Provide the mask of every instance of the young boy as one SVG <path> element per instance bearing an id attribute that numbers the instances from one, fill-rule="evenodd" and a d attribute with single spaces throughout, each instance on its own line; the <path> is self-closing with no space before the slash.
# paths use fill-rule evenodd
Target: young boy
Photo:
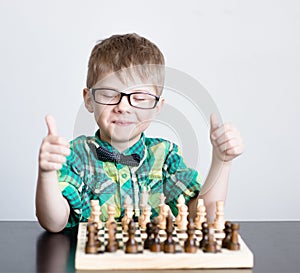
<path id="1" fill-rule="evenodd" d="M 87 221 L 90 213 L 90 200 L 95 199 L 100 201 L 102 220 L 107 220 L 108 205 L 114 204 L 116 212 L 116 218 L 121 219 L 124 213 L 124 199 L 128 195 L 133 202 L 135 216 L 139 215 L 141 192 L 146 189 L 149 195 L 149 204 L 152 209 L 152 218 L 159 212 L 160 194 L 164 193 L 166 201 L 175 216 L 177 212 L 177 199 L 182 193 L 189 208 L 190 216 L 194 216 L 198 198 L 204 199 L 207 210 L 208 221 L 213 221 L 216 200 L 225 200 L 231 161 L 243 152 L 243 144 L 239 132 L 230 125 L 219 125 L 216 117 L 211 114 L 211 140 L 213 147 L 213 153 L 211 167 L 206 180 L 203 186 L 197 171 L 186 167 L 177 145 L 162 139 L 145 137 L 144 132 L 163 106 L 164 100 L 161 96 L 164 78 L 164 57 L 156 45 L 146 39 L 135 34 L 126 35 L 115 35 L 97 44 L 91 54 L 88 67 L 87 86 L 83 91 L 85 106 L 90 113 L 94 113 L 95 120 L 99 128 L 94 136 L 80 136 L 69 143 L 58 135 L 54 119 L 50 116 L 46 117 L 48 132 L 41 145 L 39 157 L 39 170 L 36 195 L 36 213 L 41 226 L 52 232 L 58 232 L 67 227 L 75 226 L 81 221 Z"/>

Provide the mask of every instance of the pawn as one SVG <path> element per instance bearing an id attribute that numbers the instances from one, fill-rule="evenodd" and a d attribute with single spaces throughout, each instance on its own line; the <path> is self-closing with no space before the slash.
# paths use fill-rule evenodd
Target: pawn
<path id="1" fill-rule="evenodd" d="M 161 245 L 159 235 L 159 225 L 158 227 L 159 222 L 157 218 L 158 217 L 155 217 L 152 222 L 152 227 L 153 239 L 151 244 L 150 249 L 152 252 L 160 252 L 161 250 Z"/>
<path id="2" fill-rule="evenodd" d="M 208 231 L 208 240 L 207 244 L 203 247 L 203 251 L 206 252 L 210 253 L 214 253 L 218 252 L 217 243 L 215 240 L 214 235 L 214 230 L 213 228 L 209 228 Z"/>
<path id="3" fill-rule="evenodd" d="M 166 239 L 163 244 L 163 249 L 165 253 L 175 253 L 176 251 L 176 244 L 174 240 L 173 239 L 173 232 L 174 228 L 173 226 L 172 217 L 170 213 L 166 219 L 166 232 L 167 236 Z"/>
<path id="4" fill-rule="evenodd" d="M 231 240 L 231 236 L 232 232 L 231 227 L 232 223 L 228 221 L 225 222 L 225 226 L 224 230 L 225 236 L 223 240 L 222 241 L 222 248 L 228 248 L 229 246 L 229 244 Z"/>
<path id="5" fill-rule="evenodd" d="M 135 229 L 136 231 L 135 224 L 135 223 L 132 219 L 129 223 L 128 228 L 128 237 L 129 237 L 125 245 L 125 253 L 137 253 L 138 251 L 138 244 L 135 239 Z"/>
<path id="6" fill-rule="evenodd" d="M 144 242 L 144 249 L 150 249 L 150 248 L 152 241 L 152 223 L 150 222 L 146 224 L 146 231 L 147 237 Z"/>
<path id="7" fill-rule="evenodd" d="M 202 249 L 205 247 L 208 242 L 208 224 L 207 222 L 203 222 L 201 226 L 202 227 L 201 232 L 202 230 L 202 238 L 199 244 L 199 248 Z"/>
<path id="8" fill-rule="evenodd" d="M 196 253 L 198 248 L 196 245 L 195 230 L 195 225 L 191 217 L 189 220 L 189 222 L 187 227 L 187 231 L 188 237 L 185 242 L 184 244 L 184 248 L 185 252 L 190 253 Z"/>
<path id="9" fill-rule="evenodd" d="M 232 232 L 231 236 L 231 240 L 228 245 L 228 249 L 231 250 L 240 250 L 240 245 L 238 241 L 238 231 L 240 227 L 241 226 L 237 223 L 232 223 L 231 228 Z"/>

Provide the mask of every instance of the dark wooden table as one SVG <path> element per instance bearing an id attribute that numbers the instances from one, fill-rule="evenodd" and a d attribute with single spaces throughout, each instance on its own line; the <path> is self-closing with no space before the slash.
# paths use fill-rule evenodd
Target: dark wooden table
<path id="1" fill-rule="evenodd" d="M 26 222 L 0 221 L 0 273 L 13 272 L 49 272 L 53 273 L 64 272 L 75 272 L 74 265 L 74 260 L 76 244 L 76 237 L 77 233 L 76 229 L 57 234 L 51 234 L 43 230 L 37 222 Z M 220 272 L 248 273 L 252 272 L 259 273 L 300 273 L 300 221 L 296 222 L 241 222 L 241 228 L 240 233 L 247 244 L 254 254 L 254 261 L 255 265 L 253 269 L 217 270 L 188 270 L 191 272 L 197 272 L 222 273 Z M 185 270 L 148 270 L 140 272 L 169 272 L 173 273 L 187 271 Z"/>

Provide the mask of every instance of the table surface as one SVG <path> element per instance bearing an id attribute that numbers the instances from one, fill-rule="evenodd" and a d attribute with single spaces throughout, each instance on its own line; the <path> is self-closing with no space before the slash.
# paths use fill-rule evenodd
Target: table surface
<path id="1" fill-rule="evenodd" d="M 56 234 L 52 234 L 44 231 L 37 222 L 21 221 L 0 221 L 0 272 L 23 272 L 75 272 L 74 264 L 77 230 L 75 229 Z M 293 222 L 240 222 L 241 226 L 240 233 L 246 243 L 254 254 L 254 269 L 204 270 L 187 270 L 192 272 L 225 273 L 233 272 L 246 273 L 254 272 L 257 273 L 300 273 L 300 221 Z M 183 272 L 183 270 L 148 270 L 138 271 L 134 272 L 157 272 L 172 273 Z M 127 272 L 125 271 L 112 271 L 115 272 Z"/>

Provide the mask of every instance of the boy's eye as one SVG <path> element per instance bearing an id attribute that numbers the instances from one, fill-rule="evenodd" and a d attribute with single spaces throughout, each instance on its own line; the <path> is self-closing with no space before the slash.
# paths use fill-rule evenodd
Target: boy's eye
<path id="1" fill-rule="evenodd" d="M 99 90 L 101 91 L 101 95 L 107 97 L 114 97 L 118 95 L 119 93 L 115 91 L 109 90 Z"/>
<path id="2" fill-rule="evenodd" d="M 140 101 L 149 99 L 149 95 L 147 94 L 133 94 L 132 96 L 134 100 L 139 100 Z"/>

